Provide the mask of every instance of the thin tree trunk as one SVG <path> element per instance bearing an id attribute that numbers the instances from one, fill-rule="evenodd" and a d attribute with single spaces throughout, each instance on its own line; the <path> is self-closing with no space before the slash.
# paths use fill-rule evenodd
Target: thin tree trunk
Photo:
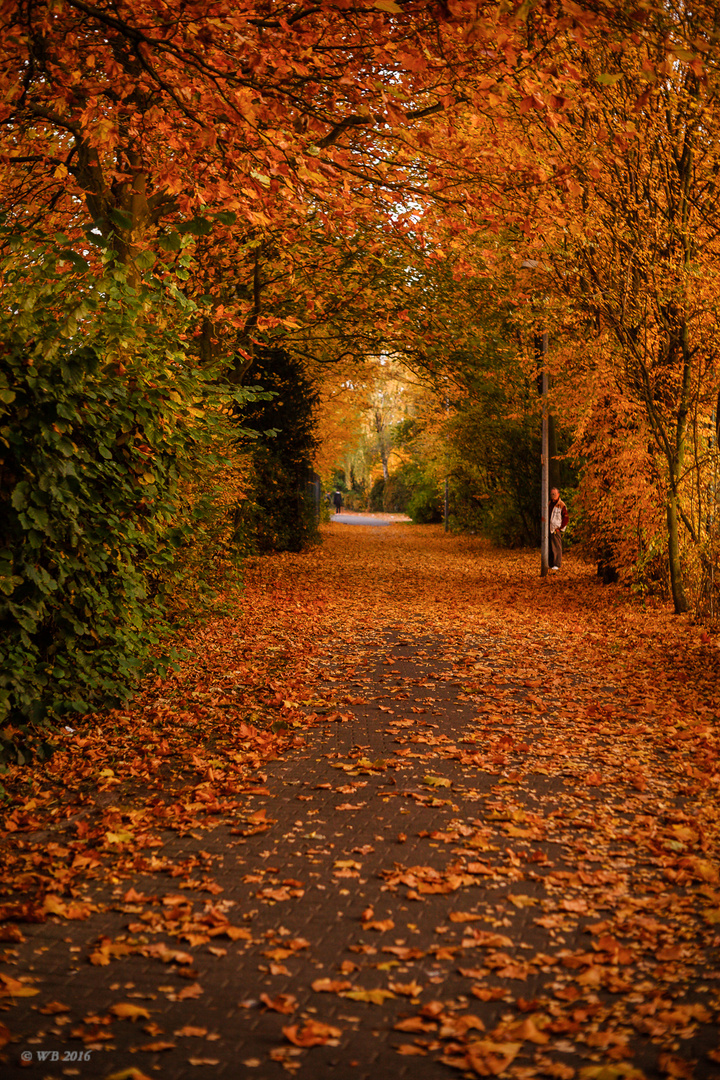
<path id="1" fill-rule="evenodd" d="M 668 544 L 669 565 L 671 588 L 675 614 L 680 614 L 686 612 L 689 606 L 684 590 L 680 558 L 677 498 L 675 491 L 671 489 L 667 502 Z"/>
<path id="2" fill-rule="evenodd" d="M 387 447 L 385 441 L 385 424 L 379 410 L 376 407 L 374 419 L 376 431 L 378 438 L 378 449 L 382 464 L 384 480 L 388 481 L 389 477 L 388 456 Z"/>

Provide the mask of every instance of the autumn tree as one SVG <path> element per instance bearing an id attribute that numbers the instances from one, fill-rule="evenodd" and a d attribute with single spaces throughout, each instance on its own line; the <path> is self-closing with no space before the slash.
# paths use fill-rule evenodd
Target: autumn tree
<path id="1" fill-rule="evenodd" d="M 715 408 L 720 378 L 715 338 L 718 314 L 717 248 L 720 219 L 717 212 L 718 132 L 717 127 L 717 12 L 713 7 L 679 5 L 676 9 L 651 11 L 631 35 L 620 25 L 604 44 L 596 42 L 593 49 L 573 49 L 573 57 L 588 87 L 575 105 L 571 125 L 555 134 L 571 160 L 578 188 L 566 250 L 556 258 L 557 280 L 568 282 L 575 307 L 590 314 L 611 336 L 605 358 L 621 395 L 638 405 L 653 448 L 652 463 L 665 506 L 669 574 L 675 612 L 688 610 L 683 568 L 683 546 L 689 544 L 701 558 L 707 558 L 707 528 L 715 507 L 695 497 L 704 488 L 698 476 L 705 449 L 693 435 Z"/>

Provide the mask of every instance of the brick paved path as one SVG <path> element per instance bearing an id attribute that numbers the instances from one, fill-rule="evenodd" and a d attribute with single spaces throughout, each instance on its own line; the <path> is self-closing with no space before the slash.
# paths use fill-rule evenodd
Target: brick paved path
<path id="1" fill-rule="evenodd" d="M 685 822 L 684 809 L 667 786 L 661 753 L 646 785 L 634 784 L 631 764 L 611 791 L 593 785 L 594 770 L 622 766 L 632 744 L 602 725 L 603 712 L 623 705 L 599 674 L 576 675 L 541 634 L 525 643 L 525 670 L 500 634 L 480 633 L 450 640 L 395 631 L 366 637 L 352 656 L 339 647 L 323 678 L 342 700 L 340 720 L 317 715 L 294 753 L 269 765 L 265 787 L 246 799 L 236 818 L 210 831 L 164 835 L 169 874 L 124 881 L 95 899 L 100 909 L 84 922 L 57 920 L 23 927 L 26 942 L 5 945 L 3 972 L 30 975 L 39 995 L 4 998 L 13 1042 L 6 1048 L 8 1077 L 254 1077 L 267 1080 L 289 1073 L 308 1080 L 496 1075 L 617 1078 L 630 1075 L 628 1059 L 647 1076 L 719 1077 L 720 1066 L 706 1055 L 717 1048 L 718 978 L 715 939 L 698 912 L 710 900 L 664 876 L 662 849 L 637 839 L 643 821 Z M 554 701 L 570 696 L 586 705 L 585 725 L 536 696 L 552 671 Z M 324 1044 L 305 1047 L 319 1032 Z"/>

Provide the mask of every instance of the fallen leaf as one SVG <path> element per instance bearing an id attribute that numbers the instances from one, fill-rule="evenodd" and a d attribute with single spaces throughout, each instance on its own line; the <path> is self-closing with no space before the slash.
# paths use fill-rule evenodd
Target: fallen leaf
<path id="1" fill-rule="evenodd" d="M 422 992 L 423 986 L 416 981 L 405 984 L 393 982 L 389 982 L 389 989 L 394 993 L 401 996 L 418 997 Z"/>
<path id="2" fill-rule="evenodd" d="M 71 1011 L 68 1006 L 56 1001 L 52 1001 L 37 1009 L 40 1014 L 47 1015 L 54 1015 Z"/>
<path id="3" fill-rule="evenodd" d="M 394 998 L 396 995 L 391 991 L 379 988 L 377 989 L 359 989 L 346 991 L 341 995 L 352 1000 L 382 1005 L 385 1000 Z"/>
<path id="4" fill-rule="evenodd" d="M 428 786 L 436 788 L 438 787 L 445 788 L 449 788 L 452 786 L 452 782 L 446 778 L 430 775 L 423 776 L 423 783 Z"/>
<path id="5" fill-rule="evenodd" d="M 301 1047 L 309 1047 L 326 1044 L 332 1040 L 338 1039 L 342 1034 L 342 1029 L 310 1019 L 303 1026 L 293 1025 L 282 1029 L 284 1035 L 293 1045 Z"/>
<path id="6" fill-rule="evenodd" d="M 119 1018 L 135 1021 L 141 1018 L 150 1019 L 150 1013 L 146 1008 L 127 1002 L 121 1002 L 111 1006 L 109 1011 Z"/>
<path id="7" fill-rule="evenodd" d="M 280 994 L 271 999 L 267 993 L 261 993 L 260 1000 L 268 1009 L 282 1014 L 289 1015 L 297 1009 L 297 1000 L 295 996 L 290 994 Z"/>
<path id="8" fill-rule="evenodd" d="M 3 984 L 0 988 L 0 997 L 7 996 L 18 998 L 23 997 L 36 996 L 40 991 L 36 988 L 32 987 L 4 973 L 0 973 L 0 980 Z"/>
<path id="9" fill-rule="evenodd" d="M 314 980 L 311 987 L 314 992 L 327 992 L 338 993 L 351 988 L 352 984 L 346 980 L 333 980 L 327 977 Z M 355 968 L 356 964 L 351 966 Z"/>

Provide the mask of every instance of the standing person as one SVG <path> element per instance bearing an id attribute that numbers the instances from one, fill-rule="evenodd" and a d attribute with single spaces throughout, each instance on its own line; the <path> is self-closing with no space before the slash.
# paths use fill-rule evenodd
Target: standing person
<path id="1" fill-rule="evenodd" d="M 562 534 L 565 530 L 569 521 L 569 514 L 566 504 L 561 500 L 558 488 L 554 487 L 550 489 L 549 514 L 549 570 L 556 572 L 560 570 L 562 554 Z"/>
<path id="2" fill-rule="evenodd" d="M 336 514 L 339 513 L 342 506 L 342 495 L 339 489 L 337 487 L 333 493 L 332 499 Z"/>

